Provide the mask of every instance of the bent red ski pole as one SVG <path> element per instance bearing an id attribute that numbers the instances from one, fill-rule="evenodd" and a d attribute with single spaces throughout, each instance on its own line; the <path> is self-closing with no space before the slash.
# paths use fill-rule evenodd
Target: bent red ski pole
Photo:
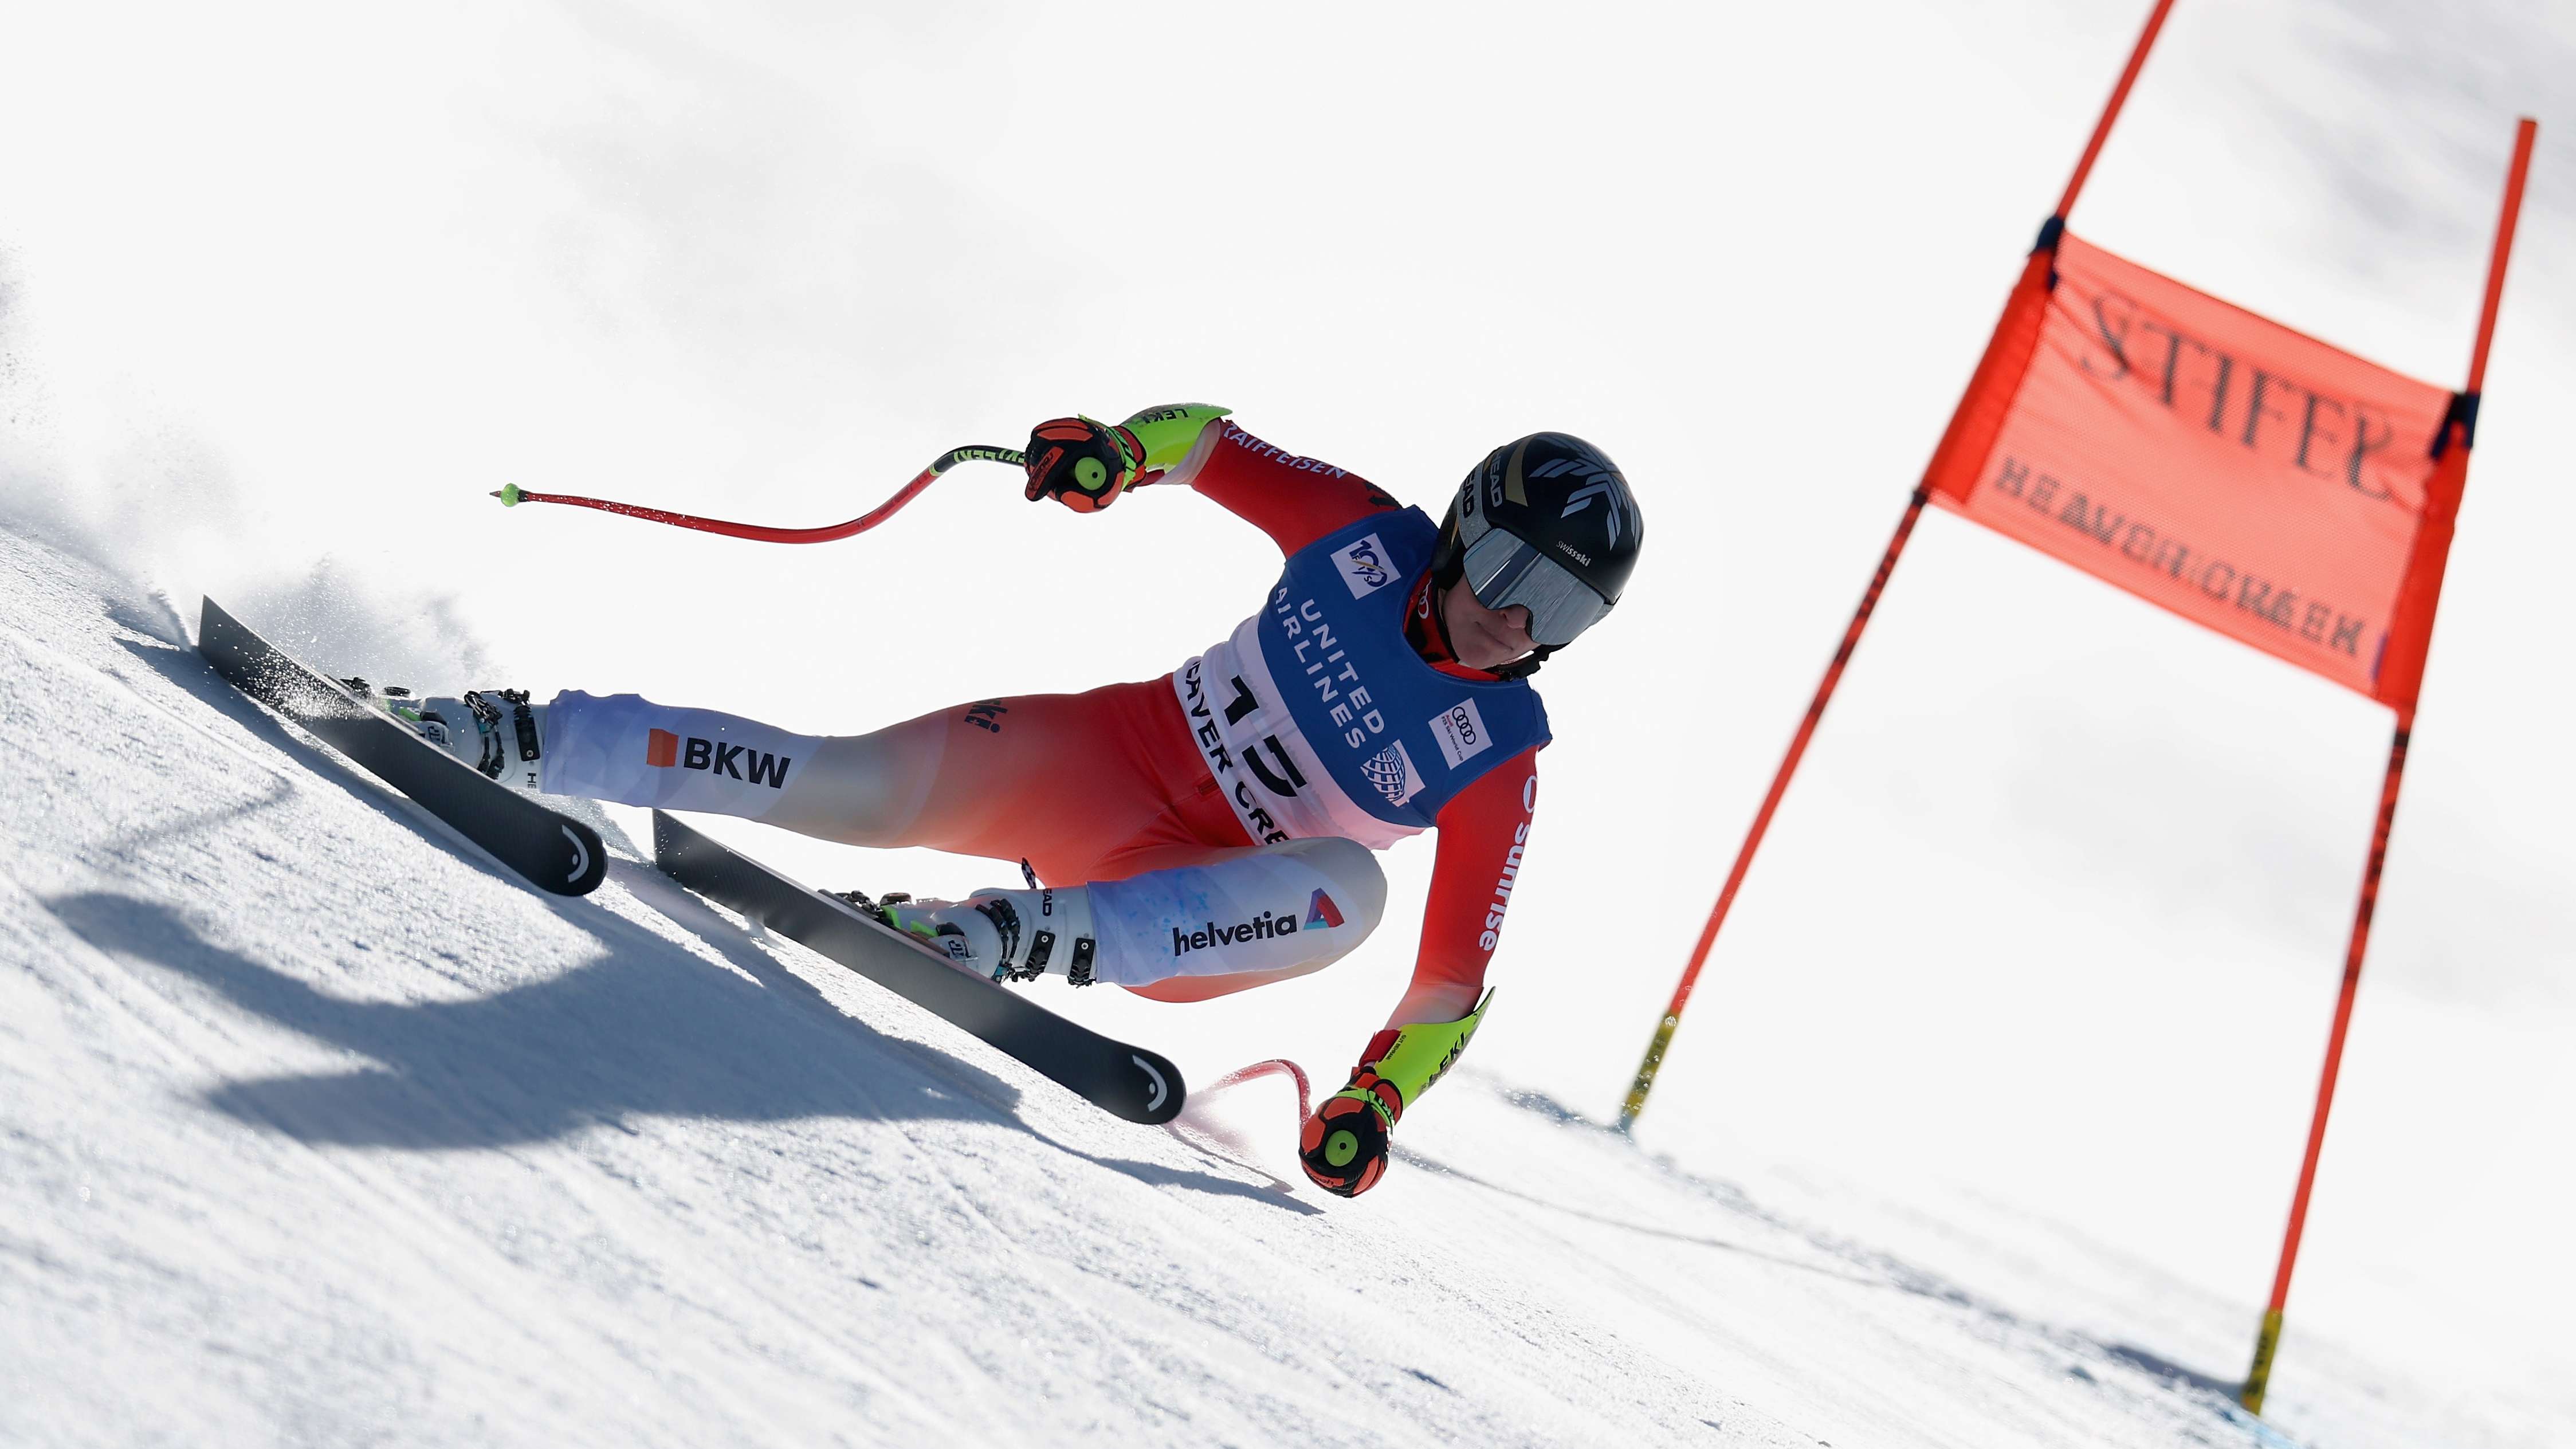
<path id="1" fill-rule="evenodd" d="M 942 454 L 887 501 L 862 516 L 844 523 L 808 528 L 785 528 L 715 519 L 627 503 L 573 495 L 541 493 L 508 486 L 491 494 L 507 506 L 530 502 L 581 506 L 664 524 L 759 541 L 779 543 L 819 543 L 851 537 L 874 528 L 904 507 L 946 471 L 962 461 L 988 460 L 1023 466 L 1025 456 L 1018 450 L 987 446 L 962 446 Z"/>

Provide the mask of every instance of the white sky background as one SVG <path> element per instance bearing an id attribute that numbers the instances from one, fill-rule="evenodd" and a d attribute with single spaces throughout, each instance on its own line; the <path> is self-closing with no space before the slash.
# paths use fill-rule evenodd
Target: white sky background
<path id="1" fill-rule="evenodd" d="M 1270 441 L 1350 467 L 1429 511 L 1493 444 L 1544 426 L 1583 433 L 1623 462 L 1651 515 L 1646 563 L 1618 616 L 1542 676 L 1558 735 L 1476 1065 L 1609 1115 L 1760 793 L 2147 7 L 1978 0 L 1930 6 L 1010 7 L 470 6 L 438 19 L 345 7 L 21 7 L 0 30 L 0 449 L 11 514 L 78 532 L 189 611 L 202 591 L 318 633 L 322 661 L 418 683 L 628 689 L 819 731 L 852 731 L 962 700 L 1154 676 L 1228 631 L 1276 567 L 1266 538 L 1188 496 L 1145 494 L 1096 519 L 1023 505 L 1006 471 L 963 468 L 880 533 L 819 549 L 778 549 L 484 498 L 505 481 L 786 524 L 850 518 L 957 442 L 1018 443 L 1041 417 L 1217 400 Z M 1713 962 L 1642 1133 L 1722 1171 L 1732 1152 L 1786 1153 L 1925 1191 L 1953 1182 L 2176 1268 L 2254 1311 L 2269 1280 L 2388 740 L 2385 711 L 1943 515 L 1920 530 Z M 2534 1391 L 2567 1368 L 2563 1215 L 2576 912 L 2564 413 L 2576 376 L 2576 19 L 2541 6 L 2183 0 L 2073 221 L 2078 232 L 2166 273 L 2446 387 L 2463 376 L 2514 115 L 2537 114 L 2542 134 L 2380 915 L 2281 1370 L 2313 1332 L 2458 1381 Z M 1393 854 L 1395 916 L 1366 952 L 1314 981 L 1202 1008 L 1081 1002 L 1204 1072 L 1282 1051 L 1336 1076 L 1408 970 L 1428 844 Z M 924 855 L 872 860 L 754 832 L 729 834 L 817 881 L 954 892 L 1010 873 Z"/>

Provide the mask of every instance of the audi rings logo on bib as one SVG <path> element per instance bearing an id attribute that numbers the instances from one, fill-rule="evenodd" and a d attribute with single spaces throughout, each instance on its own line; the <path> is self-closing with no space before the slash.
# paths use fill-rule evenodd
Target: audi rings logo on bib
<path id="1" fill-rule="evenodd" d="M 1387 561 L 1386 551 L 1378 535 L 1372 533 L 1335 551 L 1331 557 L 1355 599 L 1362 598 L 1395 580 Z"/>
<path id="2" fill-rule="evenodd" d="M 1403 806 L 1422 789 L 1422 782 L 1407 749 L 1399 739 L 1362 764 L 1361 771 L 1370 784 L 1396 806 Z"/>
<path id="3" fill-rule="evenodd" d="M 1468 698 L 1428 721 L 1434 737 L 1450 768 L 1454 769 L 1491 746 L 1492 739 L 1473 700 Z"/>

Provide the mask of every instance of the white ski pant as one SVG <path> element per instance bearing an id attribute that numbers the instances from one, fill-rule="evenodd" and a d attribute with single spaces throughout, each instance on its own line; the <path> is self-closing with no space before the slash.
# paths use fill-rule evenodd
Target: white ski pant
<path id="1" fill-rule="evenodd" d="M 1166 681 L 1110 686 L 1078 695 L 1026 696 L 975 702 L 859 736 L 808 736 L 718 711 L 661 706 L 634 695 L 557 694 L 544 711 L 540 789 L 615 803 L 746 817 L 825 839 L 866 846 L 921 846 L 1028 863 L 1051 887 L 1088 886 L 1097 942 L 1093 976 L 1166 1000 L 1200 999 L 1319 970 L 1364 941 L 1383 914 L 1387 884 L 1370 850 L 1346 838 L 1322 837 L 1253 846 L 1208 778 Z"/>

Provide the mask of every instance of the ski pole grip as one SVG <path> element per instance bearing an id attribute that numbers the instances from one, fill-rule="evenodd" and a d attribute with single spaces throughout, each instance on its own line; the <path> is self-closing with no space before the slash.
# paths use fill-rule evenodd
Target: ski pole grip
<path id="1" fill-rule="evenodd" d="M 959 462 L 985 460 L 1000 462 L 1015 467 L 1025 467 L 1025 454 L 1019 450 L 991 446 L 969 445 L 953 449 L 943 454 L 930 465 L 929 472 L 935 476 L 945 472 Z"/>

